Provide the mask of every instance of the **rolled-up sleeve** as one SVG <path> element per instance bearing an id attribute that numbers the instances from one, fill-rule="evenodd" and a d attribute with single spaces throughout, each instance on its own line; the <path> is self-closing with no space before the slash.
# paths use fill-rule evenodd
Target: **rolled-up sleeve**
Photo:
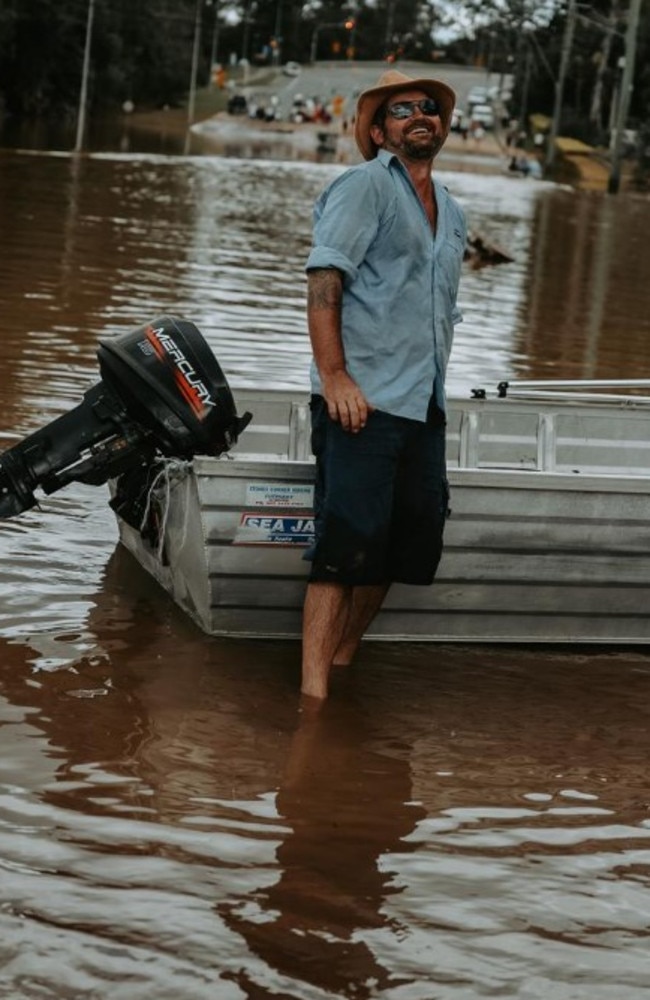
<path id="1" fill-rule="evenodd" d="M 377 235 L 380 217 L 382 213 L 377 191 L 366 175 L 351 168 L 334 181 L 317 201 L 314 210 L 313 245 L 306 263 L 306 271 L 318 268 L 336 268 L 344 274 L 348 282 L 354 281 L 369 247 Z"/>
<path id="2" fill-rule="evenodd" d="M 350 280 L 354 280 L 358 273 L 358 269 L 349 258 L 335 248 L 324 246 L 318 246 L 311 249 L 306 265 L 306 270 L 334 268 L 344 273 Z"/>

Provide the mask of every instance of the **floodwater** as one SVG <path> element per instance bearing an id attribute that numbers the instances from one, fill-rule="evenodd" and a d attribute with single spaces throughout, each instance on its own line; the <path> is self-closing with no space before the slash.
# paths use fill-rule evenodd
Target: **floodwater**
<path id="1" fill-rule="evenodd" d="M 579 652 L 469 646 L 368 645 L 319 715 L 300 711 L 296 644 L 213 640 L 199 633 L 119 547 L 104 488 L 72 485 L 0 528 L 0 998 L 12 1000 L 333 1000 L 470 1000 L 492 997 L 532 1000 L 639 1000 L 650 995 L 650 657 L 644 650 Z M 97 378 L 96 342 L 167 312 L 194 320 L 214 350 L 236 392 L 237 385 L 305 386 L 308 359 L 302 266 L 308 249 L 310 203 L 340 164 L 128 153 L 72 158 L 66 154 L 0 152 L 1 427 L 3 448 L 67 410 Z M 448 387 L 459 394 L 517 377 L 635 377 L 650 373 L 650 290 L 647 243 L 650 201 L 629 195 L 612 198 L 528 181 L 449 170 L 443 178 L 466 208 L 472 228 L 510 253 L 514 263 L 466 271 L 460 297 L 466 321 L 459 329 Z"/>

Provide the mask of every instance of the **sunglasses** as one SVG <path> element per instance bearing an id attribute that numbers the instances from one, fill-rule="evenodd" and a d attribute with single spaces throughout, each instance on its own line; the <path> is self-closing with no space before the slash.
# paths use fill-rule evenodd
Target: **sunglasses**
<path id="1" fill-rule="evenodd" d="M 387 114 L 398 120 L 403 120 L 412 116 L 417 108 L 424 115 L 430 117 L 440 116 L 440 106 L 436 100 L 429 98 L 424 99 L 398 102 L 387 108 Z"/>

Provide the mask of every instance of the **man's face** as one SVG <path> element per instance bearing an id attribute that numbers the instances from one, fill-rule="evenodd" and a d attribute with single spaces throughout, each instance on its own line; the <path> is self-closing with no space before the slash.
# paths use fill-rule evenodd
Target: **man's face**
<path id="1" fill-rule="evenodd" d="M 371 137 L 376 144 L 390 152 L 394 152 L 403 159 L 413 160 L 432 159 L 437 155 L 446 138 L 439 114 L 425 114 L 420 107 L 414 104 L 411 115 L 404 118 L 395 118 L 391 113 L 391 108 L 410 102 L 427 101 L 427 94 L 419 90 L 407 90 L 389 96 L 384 106 L 385 118 L 383 125 L 371 125 Z"/>

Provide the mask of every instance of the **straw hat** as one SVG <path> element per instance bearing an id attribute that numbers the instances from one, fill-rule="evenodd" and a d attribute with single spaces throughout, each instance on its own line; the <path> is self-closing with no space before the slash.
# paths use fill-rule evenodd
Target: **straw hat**
<path id="1" fill-rule="evenodd" d="M 441 110 L 441 119 L 445 136 L 448 134 L 456 98 L 455 92 L 446 84 L 441 81 L 429 78 L 413 79 L 392 68 L 381 76 L 376 86 L 361 93 L 358 99 L 355 123 L 355 139 L 358 147 L 366 160 L 372 160 L 377 154 L 377 148 L 370 136 L 370 128 L 377 111 L 390 95 L 409 90 L 420 90 L 438 102 Z"/>

